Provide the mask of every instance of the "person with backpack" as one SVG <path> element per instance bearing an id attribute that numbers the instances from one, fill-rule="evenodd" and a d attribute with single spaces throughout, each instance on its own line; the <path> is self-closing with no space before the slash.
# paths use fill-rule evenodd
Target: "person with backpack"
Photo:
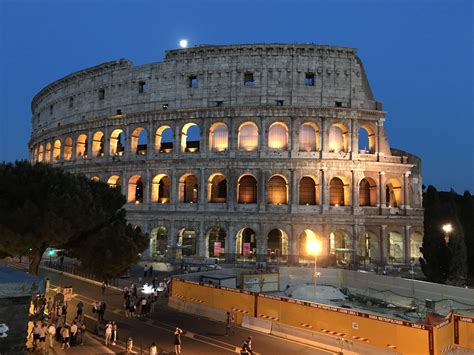
<path id="1" fill-rule="evenodd" d="M 175 353 L 176 355 L 180 355 L 181 353 L 181 334 L 184 332 L 179 328 L 177 327 L 174 333 L 174 343 Z"/>

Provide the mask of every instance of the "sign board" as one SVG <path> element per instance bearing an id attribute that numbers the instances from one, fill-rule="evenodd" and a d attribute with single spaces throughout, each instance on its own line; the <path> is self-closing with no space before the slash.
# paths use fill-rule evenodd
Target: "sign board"
<path id="1" fill-rule="evenodd" d="M 54 297 L 53 301 L 54 305 L 54 306 L 59 307 L 57 306 L 61 307 L 64 303 L 64 295 L 61 293 L 57 293 Z"/>
<path id="2" fill-rule="evenodd" d="M 71 287 L 67 287 L 63 288 L 64 301 L 67 302 L 71 301 L 73 297 L 73 288 Z"/>
<path id="3" fill-rule="evenodd" d="M 248 243 L 244 242 L 243 245 L 243 255 L 245 256 L 249 256 L 250 254 L 250 243 Z"/>
<path id="4" fill-rule="evenodd" d="M 221 242 L 219 241 L 215 241 L 214 244 L 214 256 L 219 257 L 221 254 Z"/>

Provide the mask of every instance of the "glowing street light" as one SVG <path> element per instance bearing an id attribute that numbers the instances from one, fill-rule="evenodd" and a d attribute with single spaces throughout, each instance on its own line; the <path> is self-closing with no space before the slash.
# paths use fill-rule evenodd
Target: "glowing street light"
<path id="1" fill-rule="evenodd" d="M 183 39 L 179 41 L 179 44 L 181 48 L 187 48 L 188 44 L 188 41 L 185 39 Z"/>
<path id="2" fill-rule="evenodd" d="M 453 230 L 453 229 L 452 225 L 448 223 L 443 225 L 442 228 L 445 233 L 444 239 L 446 244 L 446 246 L 449 242 L 449 232 L 450 234 Z"/>
<path id="3" fill-rule="evenodd" d="M 314 256 L 314 274 L 313 274 L 315 291 L 316 293 L 316 288 L 317 278 L 321 274 L 317 272 L 317 256 L 320 252 L 322 250 L 322 246 L 320 241 L 316 239 L 311 239 L 307 241 L 306 245 L 307 253 L 309 254 L 313 254 Z"/>

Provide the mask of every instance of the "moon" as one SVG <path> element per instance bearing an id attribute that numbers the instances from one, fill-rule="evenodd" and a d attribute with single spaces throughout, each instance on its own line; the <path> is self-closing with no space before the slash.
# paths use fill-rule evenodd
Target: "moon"
<path id="1" fill-rule="evenodd" d="M 184 39 L 183 39 L 179 41 L 179 44 L 181 48 L 186 48 L 188 45 L 188 41 Z"/>

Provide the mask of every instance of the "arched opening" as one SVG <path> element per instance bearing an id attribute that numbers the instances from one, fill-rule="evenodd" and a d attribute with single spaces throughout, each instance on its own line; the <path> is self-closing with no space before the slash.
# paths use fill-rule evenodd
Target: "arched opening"
<path id="1" fill-rule="evenodd" d="M 287 261 L 288 253 L 288 237 L 286 233 L 280 229 L 273 229 L 268 233 L 267 240 L 267 259 L 269 262 L 280 261 Z"/>
<path id="2" fill-rule="evenodd" d="M 173 150 L 173 132 L 171 128 L 171 127 L 165 125 L 160 127 L 156 130 L 155 139 L 155 150 L 159 152 L 160 153 L 171 153 Z"/>
<path id="3" fill-rule="evenodd" d="M 404 243 L 403 236 L 399 233 L 393 231 L 389 233 L 389 262 L 393 264 L 394 263 L 403 263 L 404 261 Z"/>
<path id="4" fill-rule="evenodd" d="M 310 262 L 314 261 L 314 255 L 309 255 L 308 253 L 307 246 L 309 241 L 313 240 L 317 240 L 321 241 L 321 238 L 315 233 L 311 230 L 309 229 L 305 229 L 299 236 L 298 248 L 299 258 L 299 262 L 304 263 Z M 321 250 L 320 255 L 322 255 L 323 254 Z"/>
<path id="5" fill-rule="evenodd" d="M 33 151 L 33 161 L 35 164 L 38 160 L 38 146 L 34 146 Z"/>
<path id="6" fill-rule="evenodd" d="M 60 160 L 61 156 L 61 140 L 57 139 L 58 140 L 55 140 L 53 147 L 53 160 L 54 162 L 58 162 Z"/>
<path id="7" fill-rule="evenodd" d="M 367 125 L 363 125 L 359 130 L 358 135 L 358 145 L 359 153 L 366 154 L 368 153 L 373 154 L 375 153 L 375 133 L 372 127 L 368 124 Z"/>
<path id="8" fill-rule="evenodd" d="M 87 150 L 88 140 L 87 136 L 86 134 L 82 134 L 78 136 L 76 143 L 76 158 L 81 158 L 86 159 L 88 154 Z"/>
<path id="9" fill-rule="evenodd" d="M 329 240 L 330 250 L 330 254 L 334 254 L 336 256 L 336 260 L 339 265 L 345 265 L 350 262 L 351 256 L 354 251 L 352 247 L 352 242 L 350 236 L 345 231 L 341 230 L 337 230 L 330 233 Z"/>
<path id="10" fill-rule="evenodd" d="M 287 204 L 288 200 L 287 189 L 287 184 L 285 179 L 280 176 L 276 175 L 272 176 L 268 182 L 268 190 L 267 188 L 268 194 L 268 204 L 277 204 L 275 205 Z"/>
<path id="11" fill-rule="evenodd" d="M 96 182 L 100 182 L 100 177 L 98 176 L 92 176 L 90 179 L 91 181 Z"/>
<path id="12" fill-rule="evenodd" d="M 220 174 L 214 174 L 210 176 L 208 184 L 208 202 L 213 203 L 226 203 L 227 197 L 227 182 L 225 176 Z"/>
<path id="13" fill-rule="evenodd" d="M 226 235 L 225 230 L 219 227 L 215 226 L 210 229 L 207 234 L 208 246 L 208 257 L 213 258 L 223 259 L 225 256 L 225 243 Z"/>
<path id="14" fill-rule="evenodd" d="M 199 152 L 200 148 L 200 135 L 201 137 L 200 127 L 195 123 L 188 123 L 183 126 L 181 136 L 181 152 L 188 152 L 192 153 Z"/>
<path id="15" fill-rule="evenodd" d="M 238 149 L 242 151 L 253 151 L 257 150 L 258 146 L 258 128 L 256 124 L 252 122 L 246 122 L 241 124 L 239 128 L 238 137 Z"/>
<path id="16" fill-rule="evenodd" d="M 177 249 L 176 254 L 176 258 L 188 257 L 197 255 L 197 233 L 193 229 L 189 228 L 183 228 L 178 231 Z"/>
<path id="17" fill-rule="evenodd" d="M 337 153 L 342 152 L 348 153 L 349 147 L 348 130 L 345 125 L 341 124 L 334 124 L 330 127 L 329 134 L 329 151 Z"/>
<path id="18" fill-rule="evenodd" d="M 150 244 L 149 248 L 150 252 L 150 257 L 161 259 L 165 258 L 167 256 L 168 246 L 168 232 L 165 226 L 160 226 L 151 230 L 150 237 Z"/>
<path id="19" fill-rule="evenodd" d="M 114 175 L 108 178 L 107 183 L 108 184 L 110 188 L 120 188 L 121 186 L 121 181 L 120 176 L 116 175 Z"/>
<path id="20" fill-rule="evenodd" d="M 257 250 L 257 241 L 255 232 L 249 228 L 243 228 L 237 232 L 236 237 L 236 251 L 238 259 L 245 259 L 250 260 L 256 258 Z"/>
<path id="21" fill-rule="evenodd" d="M 314 178 L 309 176 L 305 176 L 300 180 L 299 189 L 299 205 L 314 205 L 318 204 L 318 187 L 317 180 Z"/>
<path id="22" fill-rule="evenodd" d="M 95 158 L 99 157 L 103 157 L 105 152 L 104 133 L 100 131 L 98 131 L 94 133 L 92 143 L 92 156 Z"/>
<path id="23" fill-rule="evenodd" d="M 423 241 L 423 237 L 421 233 L 417 232 L 412 232 L 410 238 L 410 257 L 416 262 L 418 262 L 419 258 L 423 256 L 420 250 L 422 246 Z"/>
<path id="24" fill-rule="evenodd" d="M 349 185 L 344 182 L 342 178 L 338 177 L 333 177 L 330 182 L 330 205 L 338 207 L 341 206 L 346 206 L 350 205 L 350 196 Z"/>
<path id="25" fill-rule="evenodd" d="M 52 143 L 48 142 L 45 147 L 45 152 L 44 161 L 48 163 L 51 161 L 51 144 Z"/>
<path id="26" fill-rule="evenodd" d="M 144 202 L 143 198 L 144 192 L 144 185 L 141 176 L 138 175 L 134 175 L 136 176 L 132 176 L 129 180 L 128 187 L 128 202 L 130 203 L 134 203 L 138 204 Z"/>
<path id="27" fill-rule="evenodd" d="M 147 151 L 147 141 L 148 139 L 146 130 L 142 127 L 140 127 L 135 129 L 132 133 L 131 140 L 131 150 L 132 154 L 141 155 L 146 155 Z"/>
<path id="28" fill-rule="evenodd" d="M 402 193 L 401 185 L 399 181 L 399 180 L 392 178 L 394 179 L 390 179 L 386 185 L 386 207 L 391 208 L 396 208 L 400 207 L 401 199 L 401 191 Z"/>
<path id="29" fill-rule="evenodd" d="M 196 176 L 191 174 L 185 174 L 180 178 L 179 183 L 179 201 L 182 203 L 198 203 L 198 180 Z"/>
<path id="30" fill-rule="evenodd" d="M 275 150 L 288 150 L 288 128 L 284 123 L 280 122 L 275 122 L 269 127 L 268 136 L 268 148 Z"/>
<path id="31" fill-rule="evenodd" d="M 237 191 L 238 197 L 238 203 L 247 204 L 253 204 L 257 203 L 257 180 L 251 175 L 244 175 L 239 178 L 238 183 Z"/>
<path id="32" fill-rule="evenodd" d="M 318 126 L 314 123 L 310 122 L 306 122 L 300 126 L 299 135 L 299 152 L 315 152 L 319 150 L 319 130 Z"/>
<path id="33" fill-rule="evenodd" d="M 359 239 L 359 260 L 362 264 L 367 265 L 375 262 L 376 263 L 381 260 L 380 245 L 380 241 L 377 235 L 370 231 L 367 231 L 361 235 Z"/>
<path id="34" fill-rule="evenodd" d="M 376 184 L 374 180 L 370 178 L 363 178 L 359 184 L 359 206 L 377 206 L 377 188 Z"/>
<path id="35" fill-rule="evenodd" d="M 226 151 L 228 148 L 228 129 L 225 124 L 220 122 L 221 123 L 216 123 L 211 126 L 209 134 L 209 138 L 210 150 L 216 152 Z"/>
<path id="36" fill-rule="evenodd" d="M 73 141 L 71 137 L 67 137 L 65 140 L 64 144 L 63 153 L 63 159 L 67 161 L 72 159 L 73 151 Z"/>
<path id="37" fill-rule="evenodd" d="M 167 175 L 163 174 L 159 174 L 153 178 L 152 183 L 152 202 L 162 203 L 162 204 L 170 202 L 170 196 L 171 180 Z"/>
<path id="38" fill-rule="evenodd" d="M 40 144 L 38 152 L 38 162 L 42 162 L 44 159 L 44 148 L 43 144 Z"/>
<path id="39" fill-rule="evenodd" d="M 125 135 L 122 129 L 114 129 L 110 137 L 110 145 L 109 152 L 110 156 L 121 156 L 124 154 L 125 140 Z"/>

